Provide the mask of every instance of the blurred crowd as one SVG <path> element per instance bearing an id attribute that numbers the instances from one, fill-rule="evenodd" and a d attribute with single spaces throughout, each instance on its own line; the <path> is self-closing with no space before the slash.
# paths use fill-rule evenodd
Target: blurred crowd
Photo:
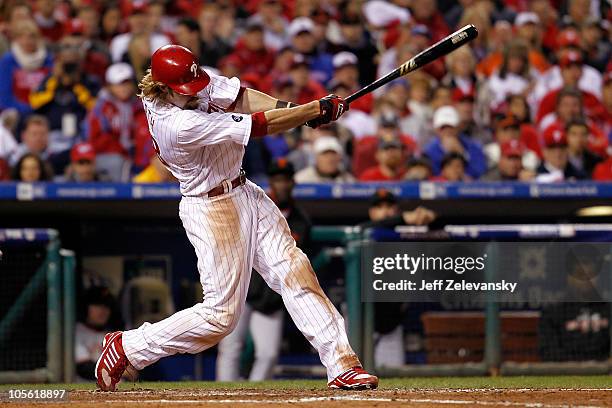
<path id="1" fill-rule="evenodd" d="M 336 123 L 316 129 L 304 127 L 252 141 L 245 151 L 244 168 L 253 180 L 264 179 L 269 163 L 284 157 L 295 167 L 297 183 L 424 180 L 441 181 L 533 181 L 612 180 L 612 83 L 610 3 L 604 0 L 372 0 L 368 1 L 322 0 L 174 0 L 4 0 L 0 7 L 0 180 L 75 182 L 111 181 L 162 182 L 174 180 L 155 156 L 136 85 L 149 67 L 151 54 L 162 45 L 175 42 L 192 50 L 206 69 L 229 77 L 238 76 L 245 86 L 300 104 L 333 93 L 344 97 L 388 72 L 464 24 L 475 24 L 480 34 L 476 40 L 453 53 L 352 103 L 349 111 Z"/>

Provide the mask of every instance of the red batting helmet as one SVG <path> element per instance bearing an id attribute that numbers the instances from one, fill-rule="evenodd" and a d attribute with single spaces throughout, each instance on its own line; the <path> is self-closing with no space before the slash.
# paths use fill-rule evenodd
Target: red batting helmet
<path id="1" fill-rule="evenodd" d="M 151 72 L 153 80 L 163 83 L 179 94 L 192 96 L 196 94 L 208 85 L 210 78 L 206 72 L 201 68 L 194 54 L 187 48 L 177 45 L 166 45 L 156 50 L 152 56 L 151 68 Z"/>

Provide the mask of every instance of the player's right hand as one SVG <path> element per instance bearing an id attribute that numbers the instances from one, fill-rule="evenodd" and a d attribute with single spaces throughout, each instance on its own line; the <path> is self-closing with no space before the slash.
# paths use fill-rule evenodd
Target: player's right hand
<path id="1" fill-rule="evenodd" d="M 338 120 L 345 112 L 349 110 L 349 104 L 342 98 L 334 94 L 330 94 L 319 100 L 320 106 L 320 119 L 322 124 L 326 124 L 332 121 Z"/>

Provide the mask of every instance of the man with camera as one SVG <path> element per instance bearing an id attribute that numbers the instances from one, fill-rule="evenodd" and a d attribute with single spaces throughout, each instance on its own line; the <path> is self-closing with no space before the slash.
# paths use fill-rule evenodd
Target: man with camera
<path id="1" fill-rule="evenodd" d="M 30 103 L 35 112 L 49 118 L 50 126 L 49 158 L 56 174 L 61 174 L 66 166 L 70 161 L 70 149 L 82 136 L 81 124 L 87 113 L 95 103 L 95 99 L 99 86 L 93 79 L 83 72 L 82 67 L 84 53 L 82 49 L 66 40 L 61 41 L 52 72 L 42 83 L 38 90 L 30 95 Z"/>

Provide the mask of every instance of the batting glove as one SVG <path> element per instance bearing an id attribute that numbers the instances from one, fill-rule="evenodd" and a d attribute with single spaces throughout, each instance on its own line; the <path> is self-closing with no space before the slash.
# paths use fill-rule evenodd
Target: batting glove
<path id="1" fill-rule="evenodd" d="M 331 94 L 319 100 L 320 106 L 320 114 L 319 119 L 321 120 L 321 124 L 326 124 L 332 121 L 338 120 L 345 112 L 349 110 L 349 104 L 342 98 L 333 94 Z"/>

